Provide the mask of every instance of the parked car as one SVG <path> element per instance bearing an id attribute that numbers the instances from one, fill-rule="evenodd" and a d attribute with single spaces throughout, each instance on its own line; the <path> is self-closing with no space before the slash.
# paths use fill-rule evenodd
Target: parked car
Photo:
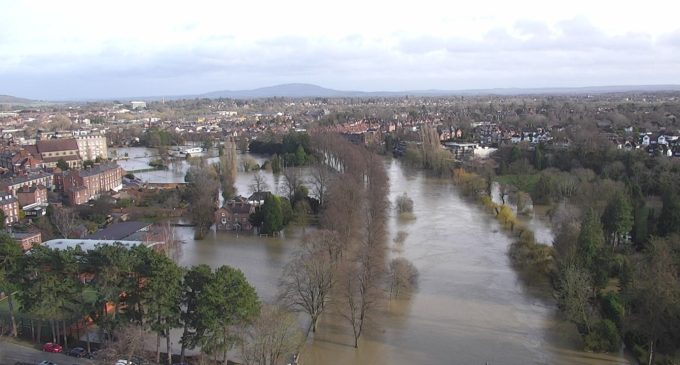
<path id="1" fill-rule="evenodd" d="M 61 353 L 63 350 L 62 346 L 56 343 L 47 342 L 49 343 L 45 343 L 42 347 L 42 351 L 46 352 L 57 353 Z"/>
<path id="2" fill-rule="evenodd" d="M 69 356 L 80 358 L 91 358 L 91 354 L 89 354 L 85 348 L 81 347 L 77 347 L 70 349 L 67 354 Z"/>
<path id="3" fill-rule="evenodd" d="M 56 365 L 58 364 L 48 361 L 41 361 L 41 362 L 37 364 L 40 365 Z"/>

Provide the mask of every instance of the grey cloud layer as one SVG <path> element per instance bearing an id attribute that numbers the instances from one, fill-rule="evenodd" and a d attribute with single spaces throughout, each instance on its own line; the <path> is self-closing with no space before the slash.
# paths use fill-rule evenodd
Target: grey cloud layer
<path id="1" fill-rule="evenodd" d="M 552 27 L 537 21 L 519 21 L 513 27 L 493 29 L 477 39 L 450 38 L 431 35 L 404 37 L 396 35 L 379 39 L 366 37 L 356 34 L 337 39 L 291 36 L 273 37 L 247 43 L 230 36 L 216 36 L 149 51 L 138 47 L 115 44 L 100 44 L 100 51 L 71 54 L 51 53 L 25 58 L 0 52 L 0 94 L 5 93 L 37 98 L 99 97 L 133 95 L 160 95 L 198 93 L 219 89 L 251 88 L 285 82 L 310 82 L 336 88 L 374 90 L 391 89 L 466 88 L 554 86 L 576 86 L 606 84 L 623 84 L 680 83 L 680 31 L 654 38 L 645 34 L 630 34 L 623 36 L 609 36 L 583 18 L 560 22 Z"/>

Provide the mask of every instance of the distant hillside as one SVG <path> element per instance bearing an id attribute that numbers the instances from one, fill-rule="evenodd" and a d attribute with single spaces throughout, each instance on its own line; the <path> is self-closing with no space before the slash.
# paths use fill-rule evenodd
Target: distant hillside
<path id="1" fill-rule="evenodd" d="M 484 89 L 454 90 L 439 90 L 375 91 L 370 92 L 337 90 L 325 88 L 317 85 L 309 84 L 295 83 L 293 84 L 285 84 L 248 90 L 225 90 L 206 93 L 196 96 L 207 98 L 222 98 L 243 99 L 277 97 L 301 98 L 308 97 L 381 97 L 416 96 L 435 96 L 510 95 L 543 94 L 596 94 L 626 92 L 665 91 L 680 91 L 680 85 L 648 85 L 577 87 L 537 88 L 506 88 Z"/>
<path id="2" fill-rule="evenodd" d="M 0 103 L 5 104 L 26 104 L 33 103 L 33 100 L 6 95 L 0 95 Z"/>
<path id="3" fill-rule="evenodd" d="M 309 97 L 340 97 L 347 96 L 349 92 L 330 89 L 321 87 L 316 85 L 296 83 L 294 84 L 285 84 L 248 90 L 225 90 L 206 93 L 198 96 L 210 98 L 232 98 L 236 99 L 251 98 L 284 97 L 298 98 Z"/>

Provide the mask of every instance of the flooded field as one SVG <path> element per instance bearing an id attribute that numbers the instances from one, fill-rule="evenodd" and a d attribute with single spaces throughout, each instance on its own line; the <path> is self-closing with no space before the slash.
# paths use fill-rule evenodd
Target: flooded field
<path id="1" fill-rule="evenodd" d="M 390 200 L 405 192 L 414 200 L 415 220 L 402 220 L 393 214 L 390 218 L 389 232 L 392 239 L 400 230 L 408 234 L 402 249 L 390 253 L 410 259 L 420 271 L 420 289 L 409 299 L 392 300 L 374 313 L 357 349 L 353 349 L 350 328 L 331 310 L 322 319 L 316 337 L 308 342 L 303 350 L 301 360 L 305 364 L 511 364 L 629 364 L 622 355 L 593 354 L 580 351 L 580 341 L 573 326 L 560 320 L 549 288 L 539 283 L 530 285 L 510 265 L 506 251 L 511 240 L 491 217 L 476 204 L 461 197 L 449 180 L 431 177 L 423 172 L 404 168 L 396 161 L 388 160 L 386 164 L 390 180 Z M 263 301 L 274 297 L 281 270 L 296 247 L 302 234 L 298 228 L 287 229 L 283 238 L 261 238 L 246 234 L 214 233 L 201 241 L 194 241 L 191 228 L 178 228 L 177 234 L 184 242 L 177 260 L 184 267 L 203 263 L 216 267 L 225 264 L 240 268 L 255 287 Z M 540 241 L 551 241 L 552 233 L 543 220 L 529 216 L 528 223 L 535 230 Z M 253 173 L 240 173 L 236 184 L 240 194 L 247 195 Z M 275 192 L 279 182 L 269 173 L 265 173 Z M 183 179 L 182 172 L 162 171 L 175 179 Z M 167 175 L 145 175 L 150 180 Z"/>

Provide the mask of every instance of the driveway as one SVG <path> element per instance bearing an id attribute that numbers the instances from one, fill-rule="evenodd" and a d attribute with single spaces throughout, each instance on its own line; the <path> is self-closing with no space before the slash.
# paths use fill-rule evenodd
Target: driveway
<path id="1" fill-rule="evenodd" d="M 17 362 L 20 362 L 36 364 L 44 360 L 50 361 L 58 365 L 69 365 L 73 364 L 84 365 L 90 365 L 94 364 L 91 360 L 74 358 L 60 353 L 47 353 L 25 345 L 21 345 L 10 342 L 4 340 L 0 340 L 0 364 L 5 365 L 13 365 Z"/>

